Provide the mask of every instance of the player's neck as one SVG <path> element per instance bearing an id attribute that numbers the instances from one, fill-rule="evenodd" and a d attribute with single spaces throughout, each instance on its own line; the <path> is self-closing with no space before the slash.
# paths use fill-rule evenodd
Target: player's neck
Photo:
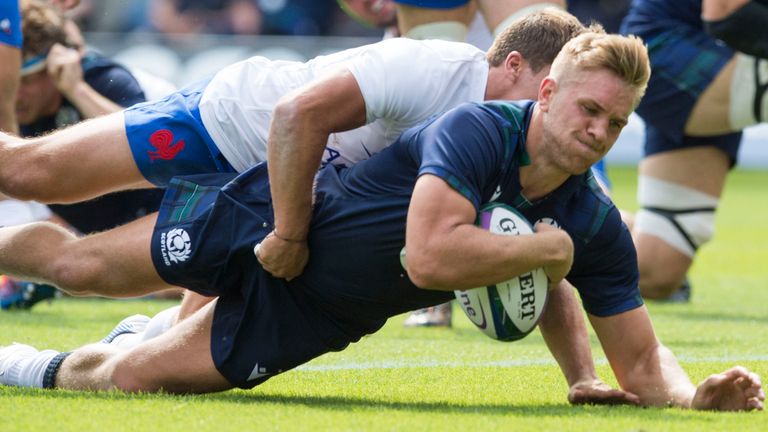
<path id="1" fill-rule="evenodd" d="M 547 196 L 564 183 L 571 176 L 556 165 L 546 154 L 542 120 L 541 113 L 538 106 L 535 106 L 526 136 L 525 147 L 531 161 L 530 165 L 521 167 L 519 176 L 523 196 L 531 202 L 539 200 Z"/>

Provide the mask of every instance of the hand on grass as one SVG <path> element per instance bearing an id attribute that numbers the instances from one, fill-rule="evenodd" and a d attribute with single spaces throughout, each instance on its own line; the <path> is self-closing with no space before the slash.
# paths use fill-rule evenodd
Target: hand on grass
<path id="1" fill-rule="evenodd" d="M 581 381 L 576 383 L 570 387 L 568 395 L 568 401 L 572 404 L 576 405 L 587 404 L 614 405 L 639 405 L 640 401 L 637 395 L 617 389 L 611 387 L 598 379 L 594 379 L 589 381 Z"/>

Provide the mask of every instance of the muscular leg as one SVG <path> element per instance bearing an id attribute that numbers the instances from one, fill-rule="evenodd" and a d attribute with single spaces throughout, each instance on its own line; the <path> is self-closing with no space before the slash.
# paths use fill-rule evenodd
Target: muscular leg
<path id="1" fill-rule="evenodd" d="M 416 39 L 441 39 L 459 41 L 463 41 L 466 35 L 466 28 L 471 21 L 474 13 L 474 4 L 470 2 L 466 5 L 450 9 L 436 9 L 415 7 L 401 4 L 397 4 L 398 27 L 401 35 Z"/>
<path id="2" fill-rule="evenodd" d="M 74 295 L 99 295 L 113 297 L 139 296 L 170 288 L 158 275 L 151 260 L 150 249 L 151 234 L 156 218 L 156 213 L 115 229 L 79 238 L 59 226 L 45 222 L 12 227 L 0 228 L 0 273 L 28 280 L 46 283 L 57 286 Z"/>
<path id="3" fill-rule="evenodd" d="M 79 390 L 101 390 L 118 389 L 131 392 L 141 391 L 150 392 L 164 391 L 172 393 L 200 393 L 222 391 L 233 387 L 215 368 L 211 354 L 210 342 L 212 321 L 215 303 L 214 301 L 190 317 L 163 334 L 126 351 L 102 344 L 89 345 L 75 351 L 64 360 L 56 377 L 55 388 Z"/>
<path id="4" fill-rule="evenodd" d="M 566 4 L 565 0 L 477 0 L 478 7 L 489 29 L 496 35 L 497 35 L 518 16 L 514 15 L 519 11 L 523 12 L 528 11 L 532 11 L 539 6 L 544 7 L 558 7 L 562 9 L 566 9 Z"/>
<path id="5" fill-rule="evenodd" d="M 640 163 L 640 174 L 690 188 L 713 197 L 720 197 L 730 165 L 728 157 L 721 151 L 713 147 L 696 147 L 687 149 L 657 154 L 646 158 Z M 692 257 L 673 247 L 662 238 L 639 231 L 635 225 L 633 232 L 633 236 L 637 249 L 640 274 L 640 286 L 642 295 L 647 298 L 666 298 L 679 287 L 692 263 Z"/>
<path id="6" fill-rule="evenodd" d="M 123 113 L 119 112 L 78 124 L 71 127 L 39 138 L 21 139 L 0 133 L 0 192 L 17 199 L 38 201 L 48 203 L 60 203 L 77 202 L 117 190 L 154 187 L 144 179 L 134 161 L 126 135 Z"/>

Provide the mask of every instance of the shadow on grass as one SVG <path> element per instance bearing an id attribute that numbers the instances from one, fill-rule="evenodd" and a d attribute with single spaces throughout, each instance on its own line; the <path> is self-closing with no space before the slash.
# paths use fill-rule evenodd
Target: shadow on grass
<path id="1" fill-rule="evenodd" d="M 589 405 L 573 406 L 566 403 L 560 404 L 534 404 L 530 403 L 514 404 L 464 404 L 456 402 L 404 402 L 345 396 L 303 396 L 259 393 L 258 391 L 232 391 L 202 395 L 132 394 L 117 392 L 86 392 L 28 389 L 0 387 L 0 397 L 5 398 L 11 396 L 42 400 L 63 399 L 76 399 L 82 401 L 103 401 L 119 403 L 166 400 L 172 403 L 183 402 L 203 404 L 207 402 L 231 404 L 240 406 L 245 405 L 273 404 L 289 407 L 306 407 L 320 410 L 343 411 L 364 410 L 368 409 L 379 413 L 383 410 L 408 413 L 462 414 L 476 416 L 510 416 L 539 418 L 587 415 L 591 418 L 613 419 L 617 417 L 643 419 L 659 416 L 661 409 L 624 406 L 605 406 Z M 664 409 L 665 413 L 674 414 L 664 418 L 674 421 L 705 420 L 701 413 L 686 410 Z"/>
<path id="2" fill-rule="evenodd" d="M 667 317 L 686 321 L 699 321 L 708 323 L 717 322 L 727 322 L 729 321 L 743 323 L 759 323 L 768 324 L 768 315 L 760 314 L 747 314 L 736 312 L 733 313 L 721 312 L 697 311 L 683 310 L 669 306 L 671 307 L 656 308 L 650 313 L 653 318 Z"/>

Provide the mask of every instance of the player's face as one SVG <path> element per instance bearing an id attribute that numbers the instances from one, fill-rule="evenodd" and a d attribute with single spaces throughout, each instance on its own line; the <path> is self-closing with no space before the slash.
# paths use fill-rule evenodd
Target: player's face
<path id="1" fill-rule="evenodd" d="M 45 116 L 51 115 L 57 111 L 61 104 L 61 95 L 45 69 L 22 77 L 17 95 L 16 108 L 17 122 L 22 125 L 28 125 Z"/>
<path id="2" fill-rule="evenodd" d="M 540 108 L 544 112 L 542 133 L 548 157 L 561 169 L 571 175 L 579 174 L 584 172 L 606 155 L 616 141 L 634 107 L 634 91 L 612 72 L 606 70 L 576 71 L 570 79 L 557 83 L 548 78 L 542 85 L 542 94 L 540 98 Z"/>
<path id="3" fill-rule="evenodd" d="M 396 8 L 393 0 L 343 0 L 345 11 L 362 21 L 373 27 L 384 27 L 396 25 L 397 21 L 396 16 Z"/>

